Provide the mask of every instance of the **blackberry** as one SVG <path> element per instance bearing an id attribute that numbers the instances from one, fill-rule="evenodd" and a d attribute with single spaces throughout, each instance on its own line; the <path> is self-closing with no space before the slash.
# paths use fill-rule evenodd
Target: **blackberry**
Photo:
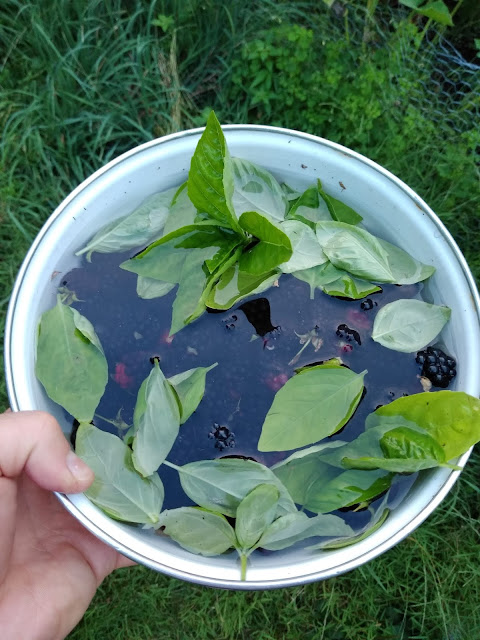
<path id="1" fill-rule="evenodd" d="M 368 298 L 361 302 L 360 306 L 363 311 L 368 311 L 374 308 L 377 304 L 377 303 L 373 301 L 369 298 Z"/>
<path id="2" fill-rule="evenodd" d="M 422 365 L 422 370 L 421 375 L 429 379 L 434 387 L 447 388 L 450 382 L 456 375 L 456 361 L 451 357 L 446 354 L 440 349 L 429 346 L 426 350 L 422 350 L 417 353 L 416 360 L 417 364 Z"/>
<path id="3" fill-rule="evenodd" d="M 352 343 L 352 339 L 359 345 L 361 345 L 361 341 L 359 333 L 355 330 L 350 328 L 345 324 L 339 324 L 336 330 L 336 335 L 342 339 Z"/>

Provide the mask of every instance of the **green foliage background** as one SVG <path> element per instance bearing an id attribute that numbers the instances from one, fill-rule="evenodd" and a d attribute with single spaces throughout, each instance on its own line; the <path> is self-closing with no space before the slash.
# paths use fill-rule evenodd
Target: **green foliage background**
<path id="1" fill-rule="evenodd" d="M 223 123 L 253 122 L 300 129 L 342 143 L 381 163 L 417 191 L 442 218 L 465 254 L 477 278 L 480 273 L 478 239 L 480 214 L 479 155 L 480 73 L 474 68 L 445 57 L 441 29 L 423 33 L 424 20 L 385 0 L 371 17 L 362 2 L 337 3 L 330 9 L 321 2 L 184 0 L 65 0 L 29 2 L 6 0 L 0 10 L 0 163 L 0 309 L 2 325 L 14 276 L 33 238 L 50 213 L 78 183 L 114 157 L 140 143 L 171 132 L 203 124 L 211 107 Z M 387 554 L 347 575 L 308 586 L 263 593 L 223 592 L 185 584 L 141 568 L 117 573 L 105 582 L 81 624 L 70 636 L 74 640 L 121 638 L 136 640 L 200 638 L 260 640 L 291 638 L 339 640 L 472 639 L 480 637 L 480 607 L 478 459 L 476 455 L 450 496 L 423 526 Z M 467 0 L 452 32 L 464 45 L 476 10 Z M 3 387 L 0 403 L 8 405 Z"/>

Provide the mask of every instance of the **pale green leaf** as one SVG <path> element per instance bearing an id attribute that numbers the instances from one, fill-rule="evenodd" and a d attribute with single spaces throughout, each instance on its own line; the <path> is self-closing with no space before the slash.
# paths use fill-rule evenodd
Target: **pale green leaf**
<path id="1" fill-rule="evenodd" d="M 170 451 L 179 433 L 180 419 L 180 413 L 177 400 L 157 361 L 150 374 L 140 388 L 134 415 L 135 436 L 133 440 L 133 463 L 136 469 L 144 476 L 149 476 L 156 472 Z"/>
<path id="2" fill-rule="evenodd" d="M 243 499 L 238 506 L 236 514 L 235 534 L 240 548 L 244 550 L 248 550 L 256 544 L 269 525 L 272 523 L 276 516 L 280 493 L 276 486 L 269 484 L 260 484 L 247 494 Z"/>
<path id="3" fill-rule="evenodd" d="M 106 253 L 119 252 L 138 247 L 144 246 L 161 235 L 168 215 L 171 202 L 177 187 L 152 195 L 130 214 L 109 223 L 101 229 L 95 235 L 76 255 L 87 254 L 88 260 L 93 252 Z"/>
<path id="4" fill-rule="evenodd" d="M 181 416 L 180 424 L 184 424 L 197 408 L 204 395 L 205 391 L 206 377 L 207 373 L 216 367 L 218 363 L 215 363 L 209 367 L 199 367 L 188 370 L 168 378 L 168 381 L 174 388 L 179 400 Z"/>
<path id="5" fill-rule="evenodd" d="M 188 551 L 205 556 L 213 556 L 221 554 L 234 546 L 236 541 L 234 530 L 228 522 L 222 515 L 201 509 L 190 507 L 182 507 L 174 510 L 166 510 L 160 515 L 159 526 L 164 527 L 163 532 Z"/>
<path id="6" fill-rule="evenodd" d="M 232 198 L 233 208 L 238 219 L 245 211 L 255 211 L 277 221 L 282 221 L 285 217 L 287 206 L 287 199 L 281 187 L 273 175 L 263 168 L 248 161 L 238 158 L 232 158 L 232 164 L 234 183 L 234 190 Z"/>
<path id="7" fill-rule="evenodd" d="M 204 460 L 190 463 L 180 467 L 167 463 L 178 471 L 183 490 L 192 501 L 205 508 L 218 511 L 230 517 L 235 517 L 238 506 L 245 496 L 253 489 L 260 484 L 272 484 L 281 492 L 278 508 L 278 515 L 296 512 L 296 508 L 286 489 L 271 470 L 262 464 L 250 460 L 225 458 L 213 460 Z"/>
<path id="8" fill-rule="evenodd" d="M 90 422 L 104 392 L 108 379 L 108 365 L 99 341 L 90 322 L 75 310 L 62 304 L 58 297 L 56 306 L 42 314 L 38 327 L 36 354 L 35 373 L 50 398 L 61 406 L 80 422 Z"/>
<path id="9" fill-rule="evenodd" d="M 142 478 L 133 468 L 130 448 L 119 438 L 112 434 L 104 432 L 88 423 L 81 423 L 77 431 L 76 438 L 76 453 L 93 471 L 95 475 L 95 480 L 85 493 L 91 501 L 115 519 L 131 522 L 147 524 L 153 524 L 157 523 L 163 502 L 164 494 L 163 486 L 157 475 L 150 478 Z"/>
<path id="10" fill-rule="evenodd" d="M 372 339 L 389 349 L 409 353 L 416 352 L 434 339 L 440 332 L 450 317 L 451 312 L 449 308 L 426 303 L 420 300 L 410 299 L 402 299 L 387 304 L 379 310 L 375 318 L 372 333 Z"/>

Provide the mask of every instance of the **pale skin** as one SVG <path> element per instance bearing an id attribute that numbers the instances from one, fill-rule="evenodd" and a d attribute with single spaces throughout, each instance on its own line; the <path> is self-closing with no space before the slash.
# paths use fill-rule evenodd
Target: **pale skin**
<path id="1" fill-rule="evenodd" d="M 102 580 L 115 569 L 133 564 L 132 562 L 104 544 L 91 534 L 70 515 L 51 492 L 75 493 L 85 491 L 93 481 L 93 472 L 73 453 L 56 420 L 45 412 L 33 411 L 16 413 L 8 412 L 0 415 L 0 627 L 2 640 L 61 640 L 72 630 L 82 617 Z"/>

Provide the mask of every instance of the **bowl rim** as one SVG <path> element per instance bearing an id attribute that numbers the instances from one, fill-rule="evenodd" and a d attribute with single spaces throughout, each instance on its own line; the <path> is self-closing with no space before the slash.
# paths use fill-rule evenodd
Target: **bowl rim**
<path id="1" fill-rule="evenodd" d="M 208 586 L 248 590 L 274 588 L 299 585 L 339 575 L 357 567 L 385 552 L 406 537 L 434 511 L 456 482 L 462 471 L 452 471 L 439 489 L 432 495 L 428 504 L 424 509 L 409 519 L 401 529 L 373 548 L 328 570 L 316 571 L 310 574 L 269 581 L 251 580 L 245 581 L 205 577 L 154 561 L 129 548 L 105 532 L 76 506 L 67 494 L 56 493 L 57 497 L 67 510 L 92 533 L 124 555 L 135 561 L 173 577 Z M 46 234 L 65 209 L 83 190 L 117 165 L 148 149 L 179 139 L 201 134 L 205 127 L 198 127 L 160 137 L 139 145 L 111 160 L 80 183 L 59 205 L 49 217 L 35 238 L 24 259 L 14 283 L 6 316 L 5 331 L 5 374 L 6 386 L 12 410 L 20 411 L 19 394 L 13 383 L 12 342 L 12 326 L 16 302 L 31 260 Z M 446 241 L 457 260 L 469 289 L 472 305 L 480 320 L 480 298 L 473 276 L 463 255 L 452 236 L 435 213 L 416 192 L 388 170 L 361 154 L 339 144 L 318 136 L 290 129 L 266 125 L 232 124 L 222 126 L 223 131 L 261 132 L 279 134 L 306 140 L 325 146 L 346 156 L 358 160 L 389 180 L 409 197 L 421 212 L 432 220 Z M 463 468 L 470 455 L 472 448 L 458 459 L 458 465 Z"/>

